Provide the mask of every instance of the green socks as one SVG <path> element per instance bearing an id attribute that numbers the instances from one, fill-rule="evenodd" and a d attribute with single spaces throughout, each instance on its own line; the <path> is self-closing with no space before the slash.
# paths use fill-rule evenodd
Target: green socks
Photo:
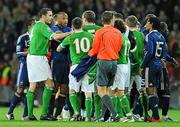
<path id="1" fill-rule="evenodd" d="M 70 102 L 74 111 L 74 113 L 79 114 L 79 110 L 78 99 L 76 93 L 71 93 L 69 96 Z"/>
<path id="2" fill-rule="evenodd" d="M 101 110 L 102 104 L 100 96 L 96 93 L 93 93 L 94 98 L 94 102 L 95 112 L 94 113 L 95 119 L 98 119 L 101 115 Z"/>
<path id="3" fill-rule="evenodd" d="M 85 101 L 86 113 L 86 119 L 87 117 L 90 121 L 91 112 L 92 108 L 92 98 L 88 97 L 88 99 L 87 97 Z"/>
<path id="4" fill-rule="evenodd" d="M 29 117 L 33 117 L 33 113 L 34 99 L 34 92 L 28 91 L 26 97 L 27 95 L 27 99 L 28 111 L 28 115 Z"/>
<path id="5" fill-rule="evenodd" d="M 43 102 L 42 107 L 42 114 L 43 116 L 47 116 L 47 114 L 48 108 L 52 93 L 53 89 L 51 88 L 49 88 L 45 86 L 44 88 L 42 100 L 43 100 L 42 104 Z"/>
<path id="6" fill-rule="evenodd" d="M 126 115 L 128 119 L 131 119 L 132 118 L 132 114 L 130 110 L 130 105 L 128 100 L 126 96 L 127 95 L 122 95 L 124 96 L 121 96 L 120 100 L 122 108 Z"/>
<path id="7" fill-rule="evenodd" d="M 124 115 L 121 103 L 120 101 L 121 97 L 117 97 L 116 110 L 116 111 L 121 119 L 122 117 L 123 119 Z"/>

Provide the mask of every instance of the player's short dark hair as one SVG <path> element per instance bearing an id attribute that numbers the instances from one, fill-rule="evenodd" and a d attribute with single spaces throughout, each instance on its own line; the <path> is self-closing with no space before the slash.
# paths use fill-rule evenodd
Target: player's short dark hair
<path id="1" fill-rule="evenodd" d="M 123 33 L 127 32 L 126 31 L 126 27 L 123 21 L 121 20 L 115 20 L 115 22 L 114 27 L 121 31 Z"/>
<path id="2" fill-rule="evenodd" d="M 115 18 L 116 19 L 120 19 L 124 20 L 124 17 L 122 13 L 118 13 L 118 12 L 114 14 Z"/>
<path id="3" fill-rule="evenodd" d="M 169 32 L 167 23 L 165 22 L 160 22 L 159 32 L 164 35 L 168 35 Z"/>
<path id="4" fill-rule="evenodd" d="M 88 11 L 83 12 L 82 16 L 83 14 L 83 16 L 88 22 L 93 23 L 95 22 L 96 15 L 95 15 L 94 11 L 90 10 L 86 10 Z"/>
<path id="5" fill-rule="evenodd" d="M 156 17 L 151 17 L 148 19 L 148 23 L 149 21 L 152 25 L 152 28 L 155 30 L 159 30 L 160 26 L 160 20 Z"/>
<path id="6" fill-rule="evenodd" d="M 102 15 L 102 23 L 105 24 L 110 24 L 111 20 L 112 20 L 114 15 L 112 11 L 104 11 Z"/>
<path id="7" fill-rule="evenodd" d="M 131 15 L 126 18 L 126 22 L 129 27 L 136 27 L 138 23 L 138 20 L 136 16 L 132 15 Z"/>
<path id="8" fill-rule="evenodd" d="M 50 8 L 42 8 L 39 13 L 39 15 L 38 13 L 39 18 L 43 16 L 41 15 L 46 15 L 48 11 L 52 11 L 52 9 Z"/>
<path id="9" fill-rule="evenodd" d="M 76 29 L 80 29 L 81 28 L 83 23 L 81 18 L 79 17 L 75 17 L 72 21 L 72 26 Z"/>
<path id="10" fill-rule="evenodd" d="M 26 20 L 26 27 L 28 27 L 32 25 L 34 22 L 35 24 L 36 18 L 32 17 L 34 18 L 30 18 Z"/>
<path id="11" fill-rule="evenodd" d="M 145 16 L 144 25 L 146 24 L 148 19 L 152 17 L 158 17 L 156 15 L 152 14 L 148 14 Z"/>
<path id="12" fill-rule="evenodd" d="M 114 25 L 114 27 L 121 31 L 123 33 L 127 32 L 126 31 L 126 27 L 123 21 L 121 20 L 115 20 Z"/>

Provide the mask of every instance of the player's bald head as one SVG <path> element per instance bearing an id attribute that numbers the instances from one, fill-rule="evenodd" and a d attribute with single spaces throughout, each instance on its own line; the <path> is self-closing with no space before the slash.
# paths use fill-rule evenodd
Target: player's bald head
<path id="1" fill-rule="evenodd" d="M 67 16 L 68 17 L 67 13 L 65 12 L 58 12 L 57 14 L 57 18 L 59 16 Z"/>

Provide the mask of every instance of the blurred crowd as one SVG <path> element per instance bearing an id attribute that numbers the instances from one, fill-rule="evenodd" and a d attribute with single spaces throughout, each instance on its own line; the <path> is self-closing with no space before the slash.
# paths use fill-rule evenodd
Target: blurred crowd
<path id="1" fill-rule="evenodd" d="M 15 53 L 15 49 L 16 41 L 19 35 L 25 32 L 24 25 L 25 22 L 29 17 L 36 16 L 39 10 L 44 7 L 48 7 L 52 8 L 54 13 L 61 11 L 65 11 L 69 16 L 69 21 L 76 16 L 81 16 L 82 12 L 86 10 L 90 9 L 96 12 L 97 18 L 97 24 L 100 24 L 100 19 L 101 15 L 104 10 L 112 10 L 123 13 L 125 17 L 132 14 L 137 16 L 140 22 L 143 26 L 143 20 L 146 14 L 151 13 L 156 15 L 163 21 L 167 22 L 170 31 L 167 44 L 168 44 L 170 55 L 177 59 L 180 64 L 180 29 L 179 31 L 180 25 L 180 1 L 172 0 L 113 0 L 0 0 L 0 36 L 1 34 L 0 41 L 0 72 L 1 80 L 4 75 L 8 79 L 2 82 L 2 79 L 0 85 L 14 84 L 16 79 L 17 61 Z M 178 84 L 180 77 L 180 69 L 174 69 L 172 65 L 168 65 L 169 73 L 174 84 Z"/>

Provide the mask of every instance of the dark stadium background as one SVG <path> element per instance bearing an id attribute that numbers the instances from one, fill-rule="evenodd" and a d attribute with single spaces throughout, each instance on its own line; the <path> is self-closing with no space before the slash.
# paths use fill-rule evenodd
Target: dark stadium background
<path id="1" fill-rule="evenodd" d="M 11 70 L 8 76 L 8 82 L 3 85 L 0 79 L 0 103 L 7 103 L 10 101 L 12 93 L 15 87 L 16 80 L 17 60 L 15 54 L 15 48 L 17 37 L 24 32 L 25 32 L 24 27 L 25 22 L 29 17 L 36 16 L 39 10 L 44 7 L 48 7 L 52 8 L 54 13 L 56 13 L 60 11 L 64 11 L 68 13 L 69 17 L 69 24 L 71 21 L 71 19 L 77 16 L 81 16 L 82 12 L 86 10 L 90 9 L 96 12 L 97 18 L 96 23 L 100 24 L 101 20 L 100 19 L 101 15 L 104 10 L 112 10 L 123 13 L 125 17 L 132 14 L 136 15 L 142 25 L 143 25 L 143 19 L 147 13 L 153 13 L 159 17 L 161 21 L 165 21 L 168 24 L 170 31 L 167 44 L 168 44 L 169 50 L 170 55 L 176 58 L 180 65 L 180 29 L 179 31 L 180 25 L 180 0 L 0 0 L 0 78 L 1 80 L 2 72 L 6 66 L 10 66 Z M 180 108 L 180 68 L 174 69 L 172 65 L 168 64 L 168 68 L 170 76 L 171 82 L 171 89 L 172 93 L 171 106 L 178 108 Z"/>

